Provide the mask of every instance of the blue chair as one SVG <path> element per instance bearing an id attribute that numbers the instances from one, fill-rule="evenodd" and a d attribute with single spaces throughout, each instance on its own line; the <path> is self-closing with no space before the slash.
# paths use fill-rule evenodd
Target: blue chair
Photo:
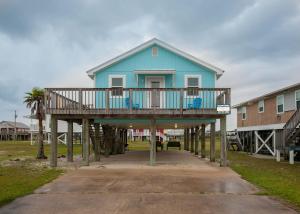
<path id="1" fill-rule="evenodd" d="M 125 99 L 125 104 L 128 109 L 130 108 L 130 98 L 128 97 L 126 98 Z M 139 109 L 140 107 L 140 105 L 138 104 L 133 104 L 132 102 L 132 109 Z"/>
<path id="2" fill-rule="evenodd" d="M 202 98 L 195 98 L 194 100 L 193 98 L 193 103 L 188 104 L 188 109 L 200 109 L 202 104 Z"/>

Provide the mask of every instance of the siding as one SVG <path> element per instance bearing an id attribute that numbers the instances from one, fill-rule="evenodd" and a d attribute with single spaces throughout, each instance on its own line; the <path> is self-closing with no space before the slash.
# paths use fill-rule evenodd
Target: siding
<path id="1" fill-rule="evenodd" d="M 265 108 L 263 113 L 259 113 L 258 110 L 258 102 L 254 103 L 253 104 L 246 107 L 247 116 L 247 120 L 242 120 L 242 114 L 240 113 L 237 114 L 237 126 L 240 127 L 266 125 L 284 123 L 288 122 L 287 121 L 292 115 L 295 111 L 295 97 L 293 103 L 292 100 L 292 96 L 295 92 L 289 92 L 286 97 L 285 95 L 284 98 L 285 102 L 284 104 L 285 112 L 281 114 L 277 114 L 276 105 L 276 96 L 264 100 L 264 106 Z M 237 112 L 240 112 L 239 108 Z"/>
<path id="2" fill-rule="evenodd" d="M 102 88 L 108 87 L 108 76 L 111 74 L 119 74 L 126 75 L 126 87 L 134 88 L 143 86 L 143 83 L 139 83 L 137 86 L 136 75 L 132 72 L 135 70 L 150 70 L 172 69 L 176 70 L 175 81 L 174 87 L 184 87 L 184 75 L 188 74 L 192 75 L 196 74 L 202 76 L 202 87 L 206 87 L 211 88 L 215 87 L 215 73 L 209 69 L 203 66 L 196 64 L 189 60 L 161 47 L 155 45 L 158 49 L 158 56 L 153 57 L 151 51 L 153 46 L 147 48 L 109 67 L 104 69 L 100 72 L 96 73 L 95 86 Z M 172 78 L 168 77 L 166 80 L 166 87 L 168 83 L 168 85 L 172 86 Z M 141 76 L 141 80 L 145 77 Z"/>

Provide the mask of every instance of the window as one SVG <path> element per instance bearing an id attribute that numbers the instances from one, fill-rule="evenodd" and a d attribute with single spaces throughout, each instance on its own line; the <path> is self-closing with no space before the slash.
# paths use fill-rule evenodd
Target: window
<path id="1" fill-rule="evenodd" d="M 258 103 L 258 112 L 260 113 L 264 112 L 264 100 L 260 100 Z"/>
<path id="2" fill-rule="evenodd" d="M 298 109 L 300 109 L 300 90 L 296 91 L 295 93 L 296 107 Z"/>
<path id="3" fill-rule="evenodd" d="M 157 47 L 153 47 L 152 50 L 152 56 L 157 56 L 158 54 L 158 48 Z"/>
<path id="4" fill-rule="evenodd" d="M 280 95 L 276 97 L 276 101 L 277 111 L 278 114 L 281 113 L 285 112 L 284 111 L 284 95 Z"/>
<path id="5" fill-rule="evenodd" d="M 241 108 L 242 118 L 242 120 L 246 120 L 247 116 L 246 110 L 246 106 L 245 106 Z"/>
<path id="6" fill-rule="evenodd" d="M 125 76 L 119 75 L 111 75 L 109 80 L 110 86 L 112 89 L 111 96 L 123 96 L 123 92 L 124 82 Z"/>
<path id="7" fill-rule="evenodd" d="M 185 83 L 185 85 L 187 89 L 187 96 L 198 96 L 199 94 L 199 90 L 198 90 L 200 87 L 201 76 L 186 76 Z"/>

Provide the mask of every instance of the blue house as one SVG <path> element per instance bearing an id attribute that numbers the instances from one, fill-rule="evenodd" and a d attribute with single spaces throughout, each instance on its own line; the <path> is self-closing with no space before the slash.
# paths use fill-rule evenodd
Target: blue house
<path id="1" fill-rule="evenodd" d="M 185 129 L 185 139 L 184 146 L 186 150 L 191 150 L 198 155 L 198 143 L 193 142 L 199 136 L 195 136 L 200 128 L 205 135 L 205 128 L 209 123 L 213 133 L 216 119 L 221 119 L 222 130 L 226 130 L 226 115 L 230 113 L 230 88 L 215 88 L 216 82 L 224 73 L 222 69 L 201 60 L 162 41 L 154 38 L 118 56 L 87 71 L 88 76 L 94 81 L 95 88 L 85 89 L 68 89 L 64 88 L 54 89 L 45 89 L 48 102 L 46 108 L 47 113 L 52 115 L 54 119 L 63 119 L 67 120 L 71 118 L 93 120 L 94 124 L 113 126 L 125 129 L 148 128 L 152 130 L 150 163 L 155 164 L 155 130 L 159 128 L 178 129 Z M 221 164 L 226 165 L 226 152 L 224 148 Z M 211 154 L 211 159 L 214 160 L 214 154 Z M 205 156 L 203 150 L 201 156 Z M 205 145 L 202 141 L 201 146 Z"/>

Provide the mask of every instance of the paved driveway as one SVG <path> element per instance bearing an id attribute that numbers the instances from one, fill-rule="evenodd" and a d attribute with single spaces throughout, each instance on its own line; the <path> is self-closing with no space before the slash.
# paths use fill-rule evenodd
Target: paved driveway
<path id="1" fill-rule="evenodd" d="M 69 172 L 52 182 L 35 191 L 35 193 L 19 199 L 0 209 L 0 213 L 28 213 L 32 214 L 39 213 L 115 213 L 142 214 L 153 213 L 157 214 L 180 213 L 223 213 L 263 214 L 270 213 L 274 214 L 297 213 L 281 203 L 266 196 L 255 195 L 257 189 L 228 168 L 221 168 L 193 156 L 187 152 L 171 152 L 158 153 L 158 165 L 154 167 L 147 166 L 148 152 L 130 152 L 125 155 L 117 155 L 103 160 L 101 165 L 97 164 Z"/>

